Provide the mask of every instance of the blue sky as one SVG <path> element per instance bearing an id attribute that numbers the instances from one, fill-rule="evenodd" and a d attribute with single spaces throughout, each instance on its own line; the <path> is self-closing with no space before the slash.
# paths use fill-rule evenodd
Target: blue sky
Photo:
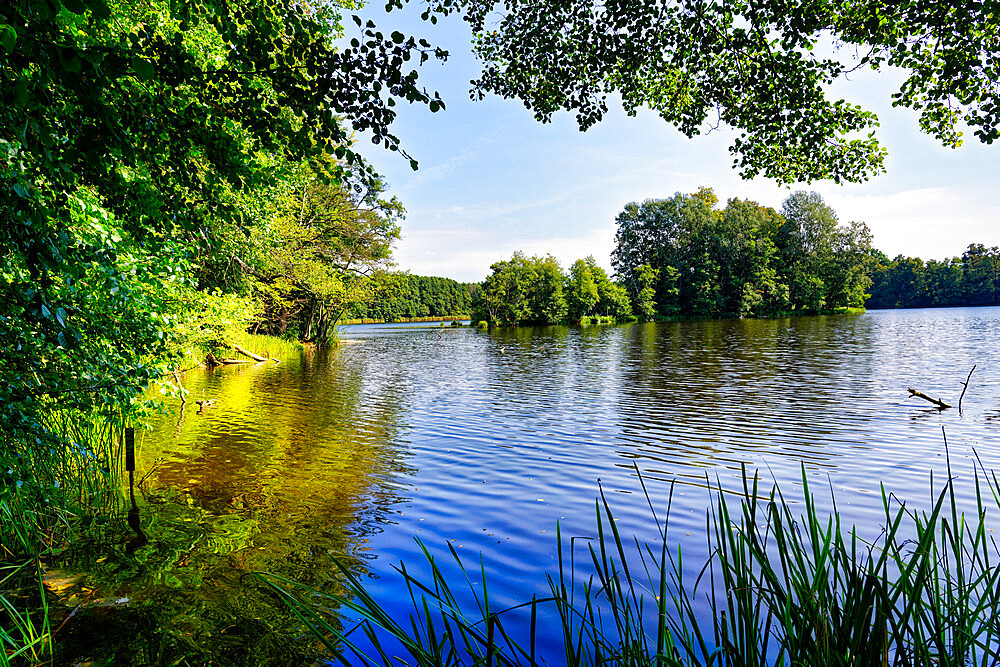
<path id="1" fill-rule="evenodd" d="M 821 182 L 784 187 L 766 179 L 742 180 L 730 164 L 731 133 L 720 131 L 689 140 L 649 111 L 629 118 L 618 106 L 599 124 L 582 134 L 569 113 L 558 114 L 551 124 L 539 124 L 518 101 L 489 98 L 477 103 L 469 99 L 469 83 L 479 68 L 469 49 L 470 35 L 464 23 L 452 16 L 434 26 L 418 19 L 419 4 L 386 15 L 379 4 L 363 10 L 385 33 L 395 29 L 426 38 L 451 52 L 448 62 L 430 61 L 419 69 L 421 84 L 442 94 L 448 108 L 433 114 L 424 106 L 401 106 L 393 129 L 407 151 L 421 163 L 416 173 L 400 155 L 359 145 L 408 210 L 394 254 L 399 270 L 471 281 L 482 280 L 489 272 L 489 265 L 521 249 L 529 254 L 553 254 L 565 266 L 588 254 L 609 269 L 617 215 L 628 202 L 672 196 L 676 192 L 693 192 L 700 186 L 713 187 L 722 202 L 735 196 L 778 208 L 794 189 L 817 190 L 843 221 L 862 220 L 872 229 L 875 246 L 891 257 L 899 253 L 934 260 L 959 255 L 971 242 L 1000 245 L 1000 147 L 980 145 L 969 132 L 961 149 L 946 149 L 918 130 L 915 113 L 890 107 L 890 95 L 899 85 L 898 73 L 860 73 L 835 88 L 839 95 L 876 111 L 880 119 L 879 138 L 888 150 L 887 172 L 862 185 Z M 348 36 L 356 36 L 355 26 L 349 21 Z"/>

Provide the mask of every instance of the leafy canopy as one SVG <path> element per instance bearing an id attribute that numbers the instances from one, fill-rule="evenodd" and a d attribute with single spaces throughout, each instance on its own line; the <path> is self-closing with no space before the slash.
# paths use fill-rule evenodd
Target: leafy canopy
<path id="1" fill-rule="evenodd" d="M 339 50 L 340 8 L 325 3 L 282 0 L 171 2 L 165 0 L 14 0 L 0 5 L 0 289 L 0 335 L 7 351 L 0 358 L 0 422 L 14 441 L 41 442 L 51 436 L 43 421 L 54 400 L 82 409 L 122 409 L 159 371 L 153 362 L 169 351 L 184 287 L 225 236 L 259 225 L 259 195 L 275 187 L 289 167 L 323 155 L 337 159 L 333 185 L 339 180 L 370 181 L 371 174 L 351 146 L 352 133 L 363 131 L 390 150 L 400 147 L 389 129 L 397 99 L 441 107 L 437 97 L 417 87 L 410 57 L 438 55 L 427 43 L 396 33 L 386 36 L 369 26 L 362 26 L 363 40 Z"/>
<path id="2" fill-rule="evenodd" d="M 982 142 L 990 143 L 1000 135 L 1000 15 L 992 2 L 828 0 L 792 3 L 784 0 L 662 0 L 647 3 L 616 0 L 508 0 L 499 6 L 490 0 L 433 0 L 427 13 L 461 13 L 473 30 L 476 50 L 485 66 L 473 85 L 474 97 L 490 93 L 520 100 L 544 123 L 558 110 L 573 111 L 582 130 L 603 119 L 611 95 L 618 95 L 628 114 L 648 106 L 689 137 L 724 124 L 738 132 L 730 149 L 743 177 L 768 176 L 782 183 L 823 179 L 862 181 L 883 170 L 885 153 L 873 133 L 879 122 L 874 112 L 830 96 L 830 85 L 860 69 L 900 69 L 907 78 L 892 96 L 893 104 L 918 111 L 920 128 L 950 147 L 962 142 L 961 123 L 968 125 Z M 402 0 L 390 0 L 388 7 L 402 7 Z"/>

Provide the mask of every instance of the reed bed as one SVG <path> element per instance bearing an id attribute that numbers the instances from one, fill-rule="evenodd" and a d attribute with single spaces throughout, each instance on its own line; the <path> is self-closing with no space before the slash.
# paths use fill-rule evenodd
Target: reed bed
<path id="1" fill-rule="evenodd" d="M 51 649 L 51 633 L 41 580 L 43 559 L 67 545 L 79 531 L 99 528 L 121 512 L 124 500 L 124 474 L 120 445 L 126 418 L 119 413 L 88 413 L 54 409 L 46 413 L 45 422 L 50 439 L 31 442 L 0 439 L 0 469 L 7 478 L 0 492 L 0 667 L 16 660 L 29 663 L 41 661 Z M 37 604 L 23 604 L 22 593 L 37 586 Z"/>
<path id="2" fill-rule="evenodd" d="M 229 342 L 261 355 L 275 357 L 285 356 L 303 349 L 303 344 L 297 340 L 266 335 L 242 333 L 234 335 Z"/>
<path id="3" fill-rule="evenodd" d="M 344 665 L 672 665 L 755 667 L 764 665 L 993 665 L 1000 662 L 1000 620 L 993 614 L 1000 604 L 1000 554 L 989 527 L 1000 509 L 1000 483 L 978 465 L 970 491 L 975 498 L 975 514 L 962 513 L 949 463 L 947 480 L 930 479 L 931 498 L 927 509 L 912 509 L 882 488 L 881 533 L 871 539 L 841 524 L 834 497 L 831 512 L 821 512 L 802 470 L 803 503 L 790 502 L 775 484 L 763 493 L 759 477 L 743 470 L 741 491 L 727 494 L 717 480 L 711 487 L 713 502 L 705 520 L 710 560 L 691 569 L 669 537 L 672 487 L 662 516 L 649 502 L 654 539 L 650 543 L 620 535 L 612 508 L 602 493 L 596 504 L 596 537 L 586 541 L 586 557 L 576 561 L 574 544 L 559 533 L 558 571 L 548 575 L 549 594 L 503 610 L 492 605 L 483 567 L 470 569 L 453 548 L 448 562 L 441 564 L 420 544 L 431 575 L 417 578 L 405 564 L 398 566 L 413 608 L 408 618 L 396 618 L 366 590 L 364 582 L 346 567 L 339 567 L 349 594 L 327 595 L 265 572 L 256 574 L 326 646 L 332 658 Z M 356 627 L 345 631 L 326 611 L 340 607 L 361 620 Z M 536 645 L 541 634 L 563 646 L 559 655 L 538 656 Z M 460 605 L 460 586 L 469 589 L 475 605 Z M 538 618 L 553 611 L 560 622 L 555 629 Z"/>

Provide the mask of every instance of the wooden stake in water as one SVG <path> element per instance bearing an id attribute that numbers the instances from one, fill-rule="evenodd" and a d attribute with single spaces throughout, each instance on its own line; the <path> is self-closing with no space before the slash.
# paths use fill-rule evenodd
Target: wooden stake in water
<path id="1" fill-rule="evenodd" d="M 135 436 L 133 427 L 126 427 L 125 432 L 125 466 L 129 476 L 129 495 L 132 506 L 127 515 L 127 522 L 130 527 L 136 533 L 136 537 L 129 541 L 127 545 L 127 552 L 131 554 L 140 547 L 148 543 L 147 535 L 142 531 L 139 512 L 134 493 L 134 475 L 135 465 L 134 446 Z"/>
<path id="2" fill-rule="evenodd" d="M 125 440 L 125 467 L 126 471 L 132 473 L 135 469 L 135 458 L 134 454 L 135 432 L 133 427 L 127 427 L 124 432 Z"/>

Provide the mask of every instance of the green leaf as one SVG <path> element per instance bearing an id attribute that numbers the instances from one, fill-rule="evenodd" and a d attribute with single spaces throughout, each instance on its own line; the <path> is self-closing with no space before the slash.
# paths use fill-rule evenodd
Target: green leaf
<path id="1" fill-rule="evenodd" d="M 62 0 L 63 7 L 68 11 L 74 14 L 82 14 L 86 12 L 87 8 L 82 0 Z"/>
<path id="2" fill-rule="evenodd" d="M 9 25 L 0 25 L 0 46 L 4 51 L 11 52 L 17 39 L 17 33 L 13 27 Z"/>
<path id="3" fill-rule="evenodd" d="M 132 67 L 137 76 L 143 79 L 149 80 L 153 78 L 155 71 L 153 65 L 149 62 L 140 58 L 136 58 L 132 63 Z"/>
<path id="4" fill-rule="evenodd" d="M 99 18 L 108 18 L 111 14 L 111 9 L 105 0 L 87 0 L 93 15 Z"/>

